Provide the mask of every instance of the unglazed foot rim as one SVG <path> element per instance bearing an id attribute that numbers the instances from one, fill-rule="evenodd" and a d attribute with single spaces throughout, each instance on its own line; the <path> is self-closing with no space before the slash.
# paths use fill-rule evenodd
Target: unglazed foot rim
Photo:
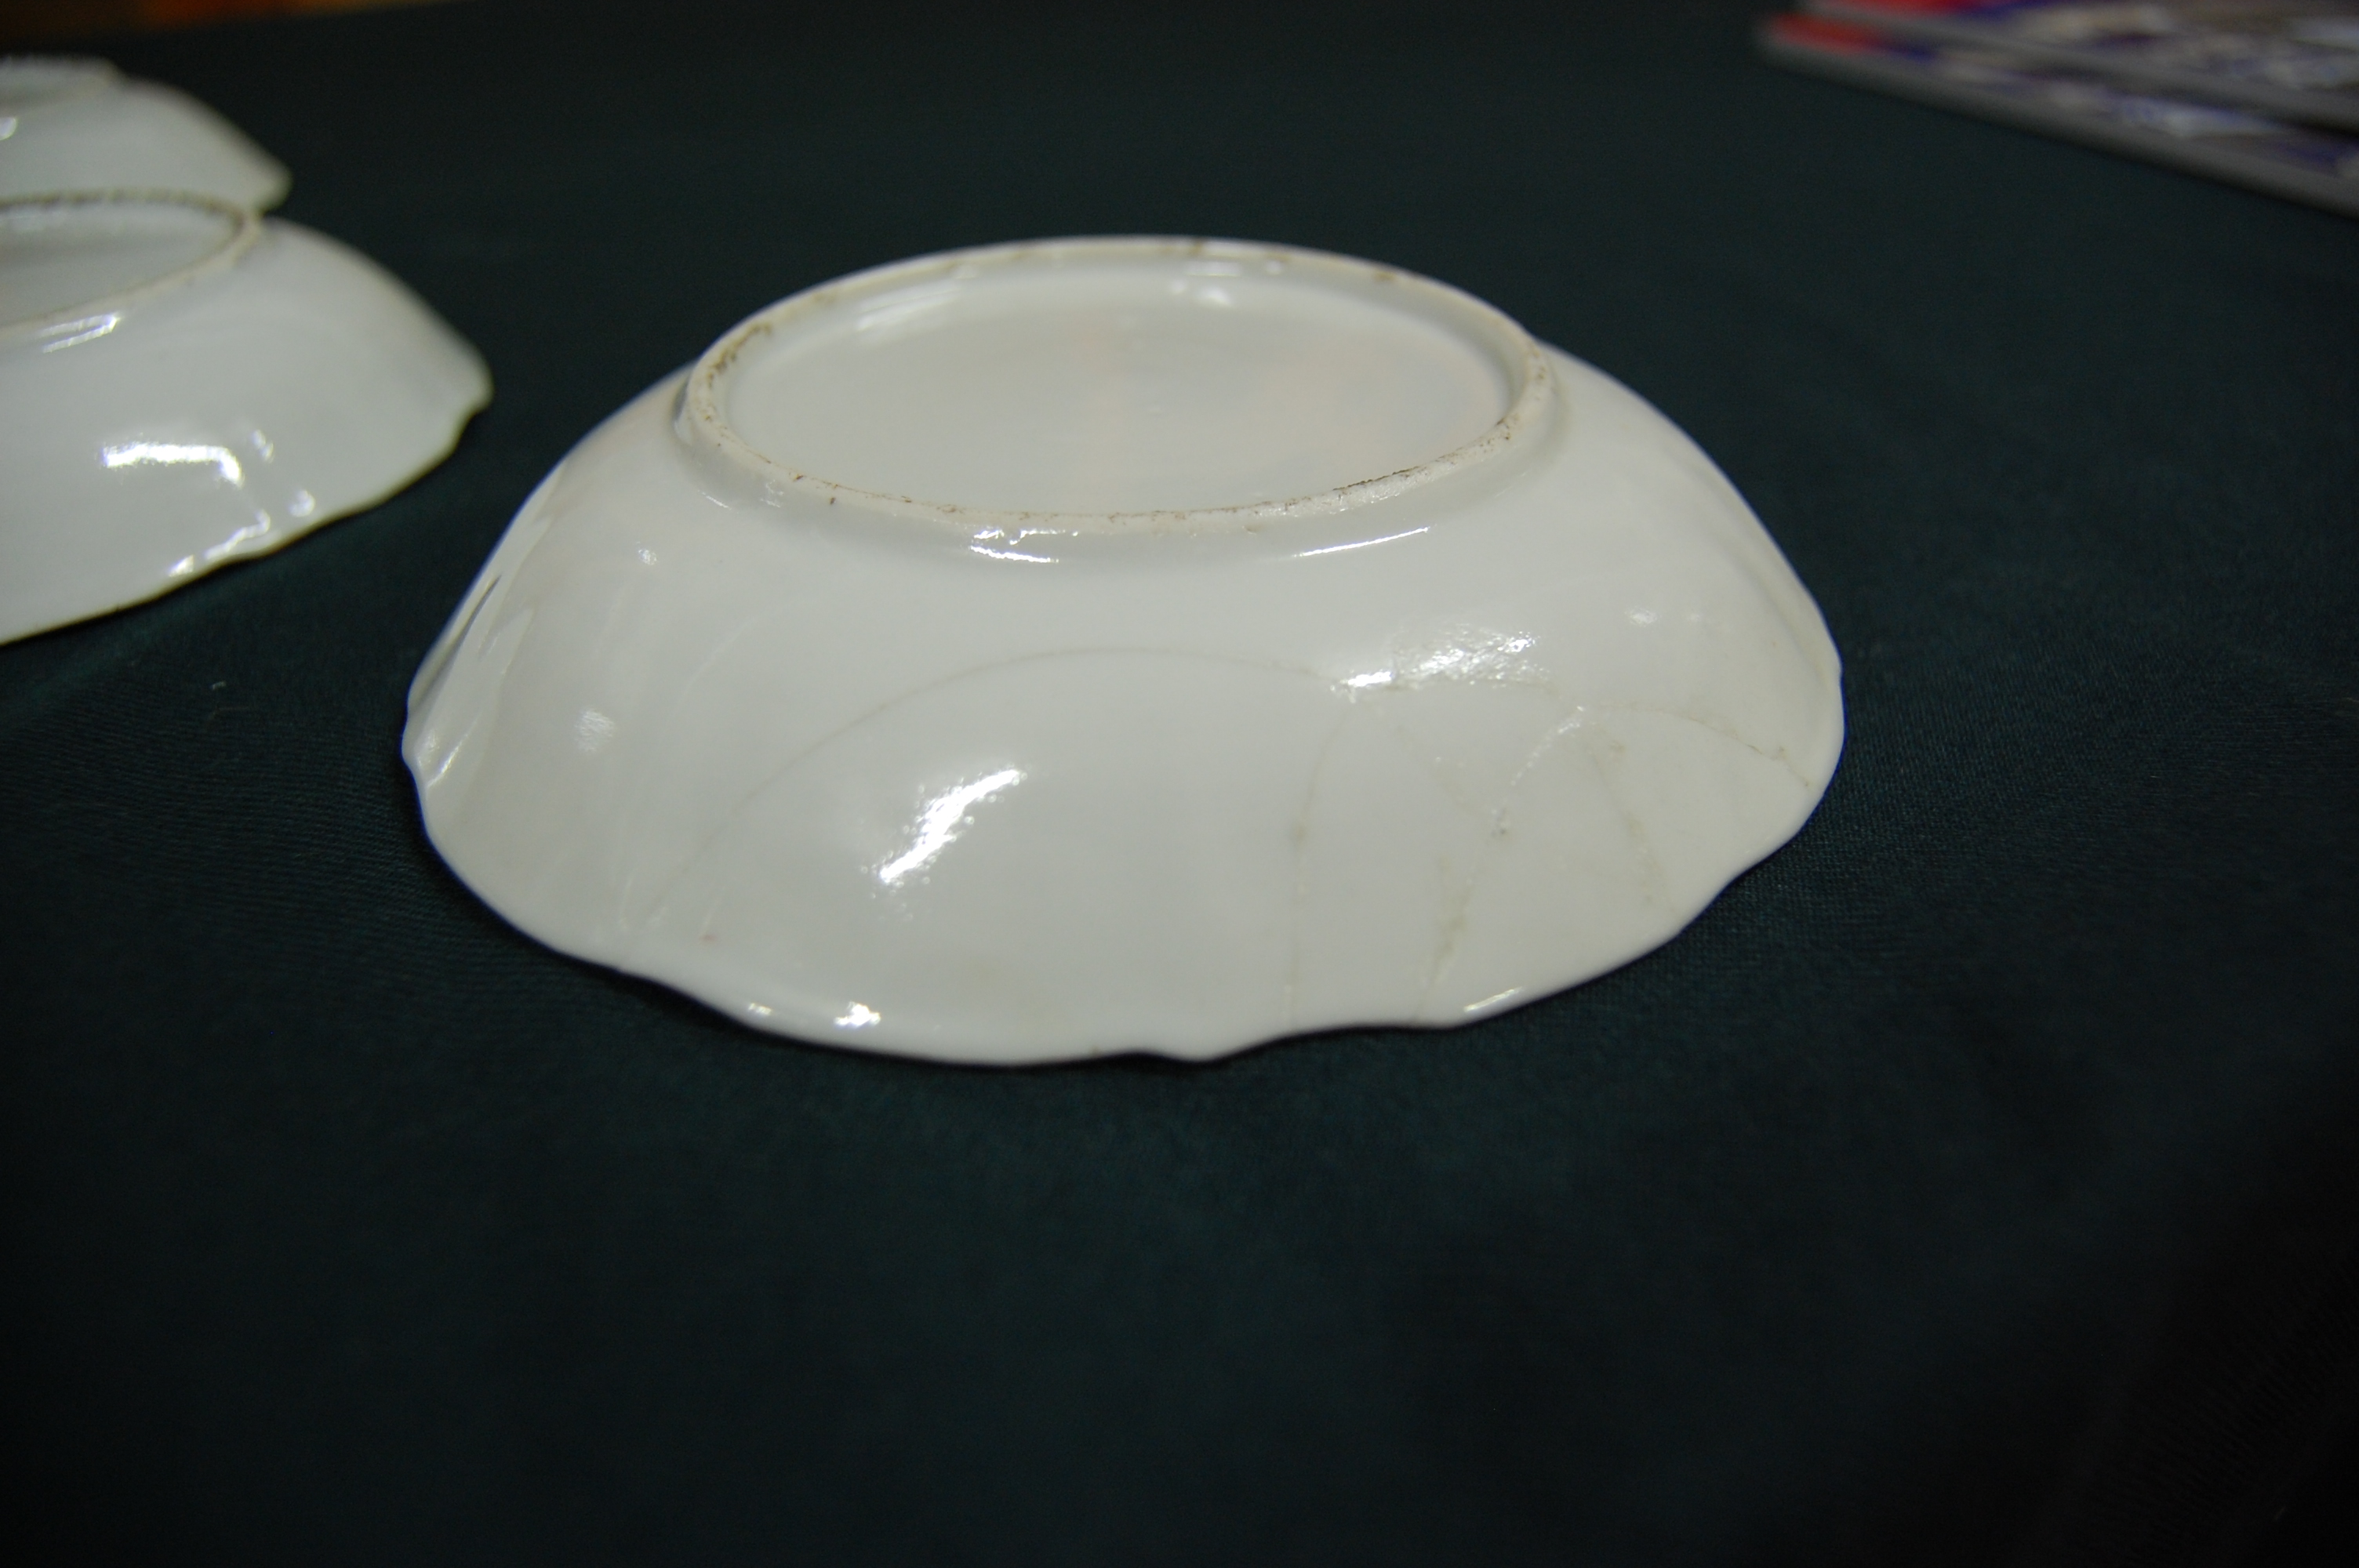
<path id="1" fill-rule="evenodd" d="M 690 370 L 679 420 L 683 438 L 715 455 L 769 493 L 788 487 L 821 500 L 901 516 L 929 519 L 965 530 L 1068 534 L 1245 530 L 1277 519 L 1328 514 L 1386 499 L 1495 457 L 1547 418 L 1553 405 L 1553 384 L 1546 356 L 1517 323 L 1484 302 L 1429 278 L 1352 258 L 1285 247 L 1196 239 L 1080 239 L 984 248 L 887 265 L 799 294 L 758 312 L 717 341 Z M 1416 462 L 1303 495 L 1230 505 L 1098 511 L 1064 511 L 995 508 L 864 488 L 814 474 L 760 451 L 739 434 L 723 409 L 722 386 L 749 349 L 824 312 L 841 312 L 893 291 L 918 288 L 933 280 L 973 281 L 994 271 L 1035 266 L 1081 266 L 1113 257 L 1284 271 L 1405 297 L 1417 309 L 1447 318 L 1495 355 L 1511 379 L 1510 405 L 1474 438 Z"/>

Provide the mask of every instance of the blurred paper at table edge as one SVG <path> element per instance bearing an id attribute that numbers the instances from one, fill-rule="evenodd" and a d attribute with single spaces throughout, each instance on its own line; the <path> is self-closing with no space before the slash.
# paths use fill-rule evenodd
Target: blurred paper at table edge
<path id="1" fill-rule="evenodd" d="M 2353 216 L 2359 216 L 2359 135 L 2322 127 L 2300 125 L 2190 98 L 2154 94 L 2088 73 L 2034 65 L 1998 51 L 1905 39 L 1879 30 L 1811 16 L 1786 15 L 1766 18 L 1756 35 L 1764 55 L 1775 64 L 2180 168 Z"/>

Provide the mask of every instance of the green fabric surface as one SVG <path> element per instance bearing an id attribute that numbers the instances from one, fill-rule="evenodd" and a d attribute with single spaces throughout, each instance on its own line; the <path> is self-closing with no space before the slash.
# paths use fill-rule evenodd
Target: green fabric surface
<path id="1" fill-rule="evenodd" d="M 1774 69 L 1754 58 L 1741 5 L 1398 11 L 595 8 L 469 2 L 93 45 L 215 105 L 294 170 L 285 212 L 379 260 L 483 350 L 498 390 L 448 462 L 384 505 L 143 607 L 0 649 L 0 986 L 15 1517 L 71 1556 L 308 1562 L 2224 1563 L 2256 1538 L 2359 1350 L 2359 223 Z M 1466 287 L 1653 400 L 1725 468 L 1815 593 L 1846 661 L 1849 751 L 1814 820 L 1669 946 L 1616 973 L 1461 1033 L 1339 1032 L 1193 1068 L 1146 1058 L 1012 1073 L 874 1058 L 757 1035 L 669 992 L 546 951 L 476 903 L 431 853 L 397 749 L 409 675 L 525 494 L 592 425 L 760 305 L 844 272 L 916 253 L 1028 236 L 1142 231 L 1268 239 L 1384 259 Z"/>

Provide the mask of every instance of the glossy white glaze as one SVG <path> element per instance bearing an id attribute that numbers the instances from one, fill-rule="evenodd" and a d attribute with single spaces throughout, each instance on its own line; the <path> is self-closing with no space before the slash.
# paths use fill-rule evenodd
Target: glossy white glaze
<path id="1" fill-rule="evenodd" d="M 231 559 L 270 550 L 325 522 L 377 502 L 440 460 L 490 387 L 476 354 L 400 285 L 364 258 L 310 232 L 197 197 L 91 197 L 0 202 L 0 642 L 154 597 Z"/>
<path id="2" fill-rule="evenodd" d="M 1020 1064 L 1139 1049 L 1204 1058 L 1293 1032 L 1355 1022 L 1460 1023 L 1597 974 L 1658 945 L 1803 823 L 1834 769 L 1843 732 L 1836 654 L 1810 598 L 1732 487 L 1675 427 L 1625 389 L 1452 289 L 1358 262 L 1268 247 L 1127 240 L 1013 247 L 880 268 L 764 311 L 591 434 L 527 501 L 414 684 L 405 748 L 437 849 L 494 908 L 551 946 L 669 983 L 756 1026 L 841 1044 L 962 1061 Z"/>
<path id="3" fill-rule="evenodd" d="M 208 107 L 168 87 L 123 77 L 106 61 L 75 57 L 16 56 L 0 58 L 0 200 L 43 194 L 106 189 L 183 191 L 217 198 L 233 205 L 266 209 L 282 200 L 288 188 L 288 170 Z"/>

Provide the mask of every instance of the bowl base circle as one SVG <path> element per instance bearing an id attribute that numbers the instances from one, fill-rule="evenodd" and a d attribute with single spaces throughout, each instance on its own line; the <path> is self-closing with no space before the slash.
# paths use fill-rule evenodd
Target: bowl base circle
<path id="1" fill-rule="evenodd" d="M 245 225 L 238 212 L 212 202 L 184 198 L 161 200 L 110 197 L 69 197 L 13 203 L 0 209 L 0 330 L 71 315 L 113 297 L 148 290 L 217 256 L 237 242 Z"/>
<path id="2" fill-rule="evenodd" d="M 1330 514 L 1390 497 L 1493 458 L 1544 420 L 1551 398 L 1545 360 L 1522 329 L 1491 307 L 1436 282 L 1349 257 L 1230 242 L 1140 237 L 1041 242 L 919 258 L 810 289 L 756 314 L 723 337 L 690 373 L 679 429 L 716 490 L 787 504 L 789 494 L 865 512 L 931 517 L 968 531 L 1014 525 L 1034 534 L 1250 531 L 1270 518 Z"/>
<path id="3" fill-rule="evenodd" d="M 1132 513 L 1244 506 L 1321 492 L 1423 463 L 1475 438 L 1507 411 L 1515 371 L 1486 343 L 1419 308 L 1405 288 L 1352 288 L 1275 257 L 1228 257 L 1147 250 L 918 279 L 806 317 L 745 349 L 731 367 L 723 395 L 727 417 L 751 447 L 779 464 L 864 490 L 990 510 L 1060 513 Z"/>

